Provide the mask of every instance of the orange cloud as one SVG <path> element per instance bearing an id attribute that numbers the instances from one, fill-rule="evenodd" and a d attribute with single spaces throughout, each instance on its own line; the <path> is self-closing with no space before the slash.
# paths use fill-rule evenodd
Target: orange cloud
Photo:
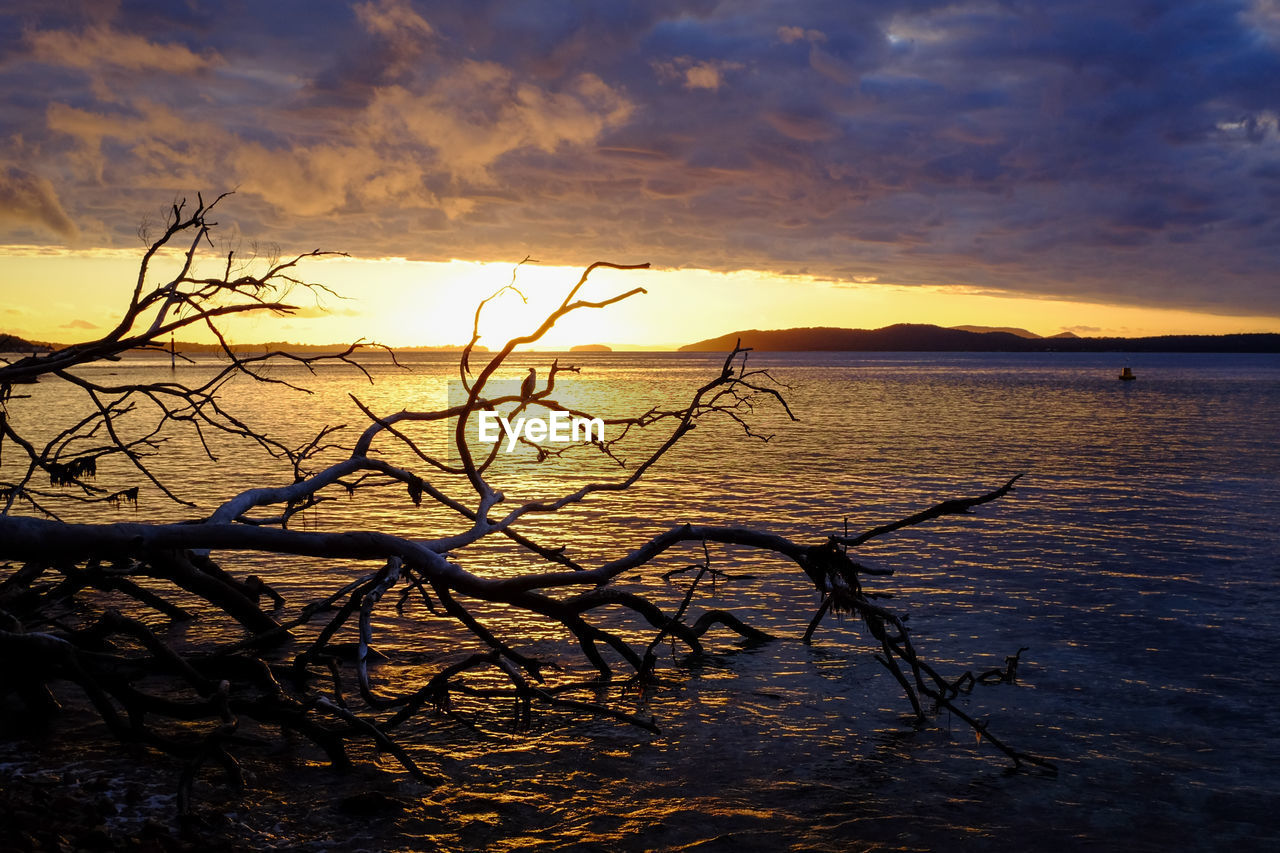
<path id="1" fill-rule="evenodd" d="M 113 29 L 104 25 L 97 25 L 78 33 L 55 30 L 34 30 L 26 32 L 26 40 L 35 59 L 55 65 L 92 70 L 107 64 L 131 71 L 160 70 L 176 74 L 187 74 L 222 64 L 222 58 L 212 49 L 198 54 L 181 44 L 157 44 L 138 35 Z"/>
<path id="2" fill-rule="evenodd" d="M 368 111 L 370 132 L 390 138 L 400 135 L 434 150 L 439 165 L 455 177 L 487 183 L 489 167 L 504 154 L 522 148 L 535 148 L 552 153 L 562 145 L 581 145 L 595 140 L 605 128 L 623 122 L 633 110 L 630 102 L 594 75 L 582 74 L 562 91 L 551 91 L 516 77 L 510 70 L 495 63 L 466 61 L 451 73 L 439 79 L 426 91 L 416 93 L 400 85 L 379 89 Z"/>
<path id="3" fill-rule="evenodd" d="M 716 91 L 725 83 L 725 72 L 740 70 L 746 66 L 739 62 L 707 60 L 697 61 L 687 56 L 682 56 L 670 61 L 652 63 L 660 81 L 667 82 L 679 82 L 687 89 L 702 89 Z"/>

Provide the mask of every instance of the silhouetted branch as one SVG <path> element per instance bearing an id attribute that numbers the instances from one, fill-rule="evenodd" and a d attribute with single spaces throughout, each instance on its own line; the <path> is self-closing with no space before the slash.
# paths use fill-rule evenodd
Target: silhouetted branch
<path id="1" fill-rule="evenodd" d="M 0 570 L 0 686 L 36 710 L 53 708 L 59 679 L 77 685 L 114 736 L 183 757 L 180 803 L 189 806 L 195 775 L 212 762 L 234 787 L 242 782 L 237 755 L 253 745 L 237 733 L 243 719 L 298 733 L 340 767 L 349 764 L 348 745 L 359 740 L 391 755 L 415 777 L 430 776 L 389 733 L 417 714 L 438 713 L 477 729 L 506 707 L 514 730 L 528 729 L 534 713 L 592 714 L 656 732 L 656 723 L 606 700 L 608 680 L 621 670 L 627 683 L 651 683 L 661 643 L 703 651 L 717 625 L 753 643 L 775 639 L 727 610 L 697 606 L 706 585 L 743 582 L 713 569 L 713 546 L 732 546 L 787 559 L 808 577 L 822 600 L 802 639 L 812 643 L 827 613 L 852 614 L 920 721 L 945 708 L 1018 765 L 1049 763 L 1011 748 L 953 701 L 976 684 L 1015 682 L 1018 654 L 1001 669 L 945 680 L 915 649 L 904 618 L 876 602 L 889 593 L 863 587 L 868 576 L 885 576 L 853 560 L 851 550 L 873 538 L 941 516 L 964 513 L 1009 493 L 1018 477 L 978 497 L 948 501 L 860 534 L 803 542 L 749 526 L 680 524 L 633 545 L 627 553 L 592 562 L 520 531 L 525 518 L 551 515 L 588 498 L 632 489 L 696 426 L 721 418 L 756 439 L 755 410 L 770 404 L 794 420 L 780 385 L 765 371 L 747 368 L 749 350 L 736 345 L 715 372 L 677 403 L 600 416 L 614 437 L 577 441 L 573 447 L 600 454 L 612 473 L 538 499 L 507 502 L 497 444 L 481 448 L 471 435 L 481 412 L 542 406 L 590 419 L 587 407 L 561 400 L 560 376 L 580 369 L 557 361 L 519 394 L 499 393 L 521 345 L 535 343 L 569 312 L 605 308 L 645 292 L 640 286 L 597 298 L 583 295 L 594 269 L 643 270 L 649 265 L 592 264 L 532 332 L 509 340 L 473 371 L 486 301 L 481 301 L 458 371 L 465 398 L 439 409 L 380 412 L 351 395 L 362 430 L 350 448 L 338 443 L 333 425 L 298 445 L 254 427 L 224 407 L 225 385 L 235 377 L 299 388 L 264 371 L 269 364 L 347 364 L 370 376 L 356 358 L 360 342 L 335 355 L 237 354 L 218 325 L 222 318 L 248 312 L 288 313 L 285 296 L 292 287 L 325 290 L 296 276 L 299 263 L 328 253 L 312 251 L 250 274 L 228 252 L 219 278 L 194 274 L 200 248 L 213 244 L 210 213 L 222 198 L 173 206 L 163 234 L 146 249 L 132 297 L 117 325 L 103 338 L 0 366 L 0 462 L 0 560 L 19 561 Z M 189 507 L 182 486 L 158 477 L 151 459 L 173 437 L 197 443 L 213 463 L 212 433 L 240 439 L 290 464 L 288 477 L 231 494 L 202 516 L 179 523 L 74 523 L 16 514 L 21 505 L 51 517 L 58 506 L 139 500 L 140 484 Z M 202 381 L 94 381 L 74 369 L 162 343 L 162 336 L 199 322 L 209 330 L 228 362 Z M 459 521 L 456 528 L 431 532 L 295 529 L 288 524 L 302 510 L 381 487 L 401 489 L 410 504 L 436 503 Z M 405 688 L 376 665 L 379 615 L 392 601 L 401 617 L 451 625 L 462 638 Z M 351 564 L 330 591 L 294 605 L 256 574 L 240 581 L 234 568 L 244 552 L 320 558 L 335 568 Z M 673 609 L 658 596 L 615 588 L 613 582 L 684 547 L 699 547 L 703 560 Z M 593 675 L 568 673 L 527 650 L 528 637 L 491 613 L 495 604 L 572 638 Z M 40 433 L 38 394 L 14 394 L 16 386 L 37 380 L 63 383 L 86 400 L 88 412 Z M 472 546 L 499 534 L 518 546 L 519 570 L 490 575 L 468 569 Z M 180 270 L 161 285 L 148 284 L 157 253 L 181 242 Z M 128 463 L 138 482 L 96 483 L 113 457 Z M 224 617 L 239 627 L 235 639 L 211 641 L 201 630 Z M 448 430 L 447 451 L 423 442 L 415 430 L 432 425 Z M 146 619 L 185 620 L 189 628 L 173 641 Z M 533 464 L 554 465 L 565 453 L 534 446 Z M 624 466 L 625 442 L 645 435 L 651 443 Z M 598 702 L 568 697 L 590 689 Z M 176 735 L 165 719 L 186 722 Z"/>
<path id="2" fill-rule="evenodd" d="M 871 539 L 905 527 L 912 526 L 946 515 L 967 513 L 974 507 L 994 500 L 1007 494 L 1013 490 L 1013 484 L 1024 475 L 1017 474 L 999 488 L 974 498 L 947 500 L 912 516 L 880 526 L 854 537 L 833 537 L 833 541 L 843 545 L 855 547 Z"/>

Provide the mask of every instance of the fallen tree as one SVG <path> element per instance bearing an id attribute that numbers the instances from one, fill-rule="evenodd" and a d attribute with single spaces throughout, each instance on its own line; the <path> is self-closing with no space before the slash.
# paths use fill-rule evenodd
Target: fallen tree
<path id="1" fill-rule="evenodd" d="M 491 709 L 512 708 L 511 725 L 519 731 L 540 711 L 601 715 L 656 732 L 658 724 L 602 697 L 600 686 L 653 683 L 659 643 L 676 642 L 698 653 L 715 625 L 755 642 L 774 639 L 729 612 L 696 607 L 700 584 L 715 575 L 710 545 L 735 545 L 783 556 L 806 575 L 821 599 L 801 640 L 812 643 L 828 612 L 855 616 L 919 722 L 945 709 L 1018 765 L 1053 766 L 1006 743 L 957 703 L 975 684 L 1014 681 L 1021 649 L 1003 669 L 945 677 L 917 653 L 904 617 L 886 606 L 868 580 L 891 572 L 864 567 L 852 555 L 869 540 L 945 515 L 960 514 L 1010 493 L 1018 477 L 980 496 L 953 500 L 862 533 L 804 542 L 748 527 L 680 524 L 595 565 L 522 532 L 522 521 L 562 511 L 591 497 L 630 489 L 697 425 L 725 418 L 753 440 L 753 408 L 770 403 L 791 418 L 784 395 L 766 372 L 748 367 L 748 350 L 737 346 L 683 402 L 605 418 L 562 397 L 563 378 L 578 368 L 554 363 L 540 382 L 532 370 L 517 393 L 502 374 L 519 360 L 517 346 L 535 343 L 568 313 L 603 309 L 643 292 L 639 287 L 594 301 L 581 295 L 593 270 L 647 268 L 596 262 L 535 329 L 487 353 L 477 351 L 487 299 L 477 307 L 471 339 L 458 360 L 457 399 L 442 409 L 380 412 L 351 396 L 367 425 L 348 446 L 331 426 L 296 448 L 226 408 L 223 389 L 232 378 L 292 385 L 267 369 L 283 360 L 315 369 L 338 361 L 359 369 L 358 344 L 341 353 L 303 357 L 282 352 L 248 355 L 229 346 L 220 323 L 237 313 L 290 313 L 289 291 L 324 289 L 297 277 L 300 263 L 323 252 L 241 266 L 230 252 L 212 276 L 197 261 L 203 245 L 212 246 L 214 203 L 174 204 L 163 234 L 149 244 L 128 306 L 114 330 L 94 341 L 22 358 L 0 366 L 0 561 L 0 690 L 40 716 L 55 711 L 68 683 L 82 692 L 114 737 L 183 757 L 180 806 L 190 808 L 191 782 L 206 764 L 219 767 L 230 785 L 243 785 L 238 754 L 259 742 L 245 733 L 244 720 L 297 733 L 321 748 L 335 766 L 346 766 L 352 742 L 369 743 L 424 781 L 432 777 L 395 736 L 404 722 L 431 713 L 452 714 L 456 696 Z M 181 487 L 157 473 L 152 460 L 170 437 L 198 443 L 213 464 L 210 434 L 232 435 L 283 461 L 293 473 L 289 481 L 232 494 L 208 514 L 172 523 L 78 523 L 61 517 L 97 503 L 137 502 L 141 489 L 193 510 Z M 571 448 L 615 463 L 616 476 L 599 478 L 547 498 L 511 502 L 500 487 L 502 441 L 484 443 L 474 437 L 481 413 L 503 411 L 508 423 L 537 408 L 608 424 L 613 439 L 589 433 Z M 458 520 L 448 534 L 291 528 L 291 519 L 339 494 L 354 497 L 389 485 L 403 490 L 406 502 L 434 502 Z M 471 645 L 442 656 L 431 673 L 405 690 L 374 676 L 376 613 L 385 608 L 457 624 Z M 166 339 L 189 327 L 207 328 L 220 343 L 226 363 L 198 386 L 177 381 L 103 383 L 76 369 L 139 350 L 162 350 Z M 286 602 L 266 578 L 236 570 L 237 555 L 251 552 L 359 562 L 366 571 L 311 602 Z M 496 603 L 564 629 L 594 673 L 590 678 L 565 674 L 481 612 Z M 687 546 L 702 555 L 676 607 L 615 586 L 618 578 Z M 527 570 L 495 577 L 468 569 L 469 548 L 501 536 L 525 554 Z M 86 413 L 54 427 L 44 421 L 38 383 L 65 382 L 87 401 Z M 220 613 L 240 626 L 233 640 L 212 640 L 189 628 L 180 643 L 163 635 L 169 621 L 209 621 Z M 539 464 L 556 465 L 565 456 L 505 427 L 504 438 Z M 654 437 L 639 460 L 623 464 L 618 442 L 640 433 Z M 424 445 L 414 431 L 430 425 L 448 427 L 448 452 Z M 155 259 L 178 247 L 178 272 L 153 285 Z M 99 472 L 126 462 L 135 482 L 102 483 Z M 621 611 L 646 628 L 623 631 L 604 615 Z M 204 604 L 200 613 L 173 600 L 177 591 Z"/>

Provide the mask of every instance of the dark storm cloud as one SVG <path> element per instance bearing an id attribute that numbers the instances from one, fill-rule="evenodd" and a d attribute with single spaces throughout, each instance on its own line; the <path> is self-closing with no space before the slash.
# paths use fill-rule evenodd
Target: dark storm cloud
<path id="1" fill-rule="evenodd" d="M 210 3 L 10 4 L 0 27 L 0 128 L 11 185 L 29 187 L 0 221 L 0 237 L 30 243 L 33 225 L 83 244 L 131 245 L 138 218 L 181 192 L 239 187 L 232 208 L 244 235 L 309 248 L 318 244 L 364 255 L 506 259 L 531 253 L 547 262 L 581 263 L 599 257 L 718 269 L 749 268 L 908 284 L 954 284 L 1128 303 L 1280 315 L 1280 136 L 1280 3 L 1250 2 L 896 3 L 429 3 L 371 0 L 352 4 L 214 4 Z"/>

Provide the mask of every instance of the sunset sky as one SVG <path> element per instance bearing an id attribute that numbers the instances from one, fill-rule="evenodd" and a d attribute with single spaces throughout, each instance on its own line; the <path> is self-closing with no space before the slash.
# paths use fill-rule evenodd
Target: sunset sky
<path id="1" fill-rule="evenodd" d="M 353 257 L 312 262 L 305 274 L 342 292 L 285 320 L 234 328 L 238 340 L 336 341 L 365 336 L 394 345 L 462 343 L 475 301 L 509 281 L 514 262 L 532 255 L 519 280 L 532 306 L 509 294 L 494 306 L 487 341 L 522 329 L 532 313 L 594 259 L 654 263 L 653 271 L 599 277 L 593 296 L 642 284 L 649 294 L 564 327 L 548 344 L 674 345 L 743 328 L 831 325 L 871 328 L 897 322 L 1020 326 L 1042 334 L 1280 331 L 1280 2 L 893 3 L 875 2 L 501 2 L 56 3 L 15 0 L 0 12 L 0 331 L 65 343 L 105 332 L 131 285 L 142 246 L 136 232 L 176 198 L 236 190 L 221 206 L 218 250 L 277 244 L 285 253 L 330 248 Z"/>

